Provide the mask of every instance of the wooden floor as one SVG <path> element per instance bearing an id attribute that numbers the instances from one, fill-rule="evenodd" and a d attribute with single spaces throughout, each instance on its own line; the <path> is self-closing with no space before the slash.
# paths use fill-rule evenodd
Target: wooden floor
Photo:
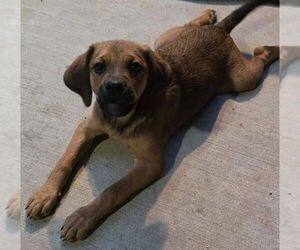
<path id="1" fill-rule="evenodd" d="M 262 82 L 256 90 L 237 96 L 218 96 L 203 110 L 190 128 L 180 133 L 170 142 L 166 155 L 168 165 L 171 169 L 168 175 L 144 191 L 114 214 L 87 240 L 73 244 L 60 242 L 59 230 L 67 216 L 78 208 L 88 203 L 105 188 L 127 173 L 133 164 L 128 148 L 110 139 L 98 147 L 85 167 L 80 173 L 54 215 L 41 221 L 22 220 L 22 249 L 105 249 L 168 249 L 172 250 L 193 249 L 214 249 L 218 250 L 249 249 L 271 250 L 278 249 L 279 239 L 279 90 L 278 61 L 269 68 Z M 173 26 L 182 24 L 196 17 L 208 7 L 217 10 L 219 18 L 224 17 L 241 3 L 232 2 L 224 5 L 220 2 L 208 4 L 195 1 L 152 0 L 100 1 L 34 1 L 24 0 L 22 7 L 22 185 L 23 205 L 28 197 L 42 184 L 66 146 L 76 125 L 84 118 L 85 110 L 79 97 L 65 87 L 62 80 L 63 71 L 77 55 L 85 51 L 91 43 L 101 40 L 117 39 L 129 39 L 151 45 L 160 33 Z M 243 52 L 251 53 L 256 46 L 278 44 L 278 9 L 265 5 L 252 14 L 233 31 L 232 36 Z"/>

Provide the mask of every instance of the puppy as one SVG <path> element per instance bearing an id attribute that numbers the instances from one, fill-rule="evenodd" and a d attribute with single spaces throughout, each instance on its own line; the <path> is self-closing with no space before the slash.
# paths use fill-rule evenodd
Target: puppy
<path id="1" fill-rule="evenodd" d="M 135 157 L 134 168 L 124 177 L 108 188 L 89 204 L 77 210 L 67 218 L 61 230 L 61 236 L 64 240 L 71 241 L 83 240 L 97 228 L 101 221 L 123 204 L 132 196 L 164 175 L 164 149 L 170 137 L 184 124 L 191 120 L 214 95 L 252 90 L 256 87 L 266 65 L 279 57 L 279 47 L 259 47 L 254 50 L 254 56 L 250 61 L 242 56 L 229 34 L 234 27 L 252 10 L 260 4 L 267 1 L 253 0 L 238 9 L 216 25 L 216 15 L 214 10 L 206 10 L 203 15 L 180 27 L 171 28 L 156 40 L 154 52 L 149 47 L 130 41 L 117 40 L 94 43 L 69 66 L 64 75 L 64 81 L 67 87 L 79 94 L 86 106 L 91 106 L 92 92 L 97 97 L 88 116 L 77 128 L 66 151 L 58 162 L 45 183 L 32 195 L 27 204 L 27 217 L 37 219 L 50 215 L 57 206 L 66 183 L 71 177 L 76 163 L 92 146 L 97 138 L 102 140 L 112 137 L 130 146 Z"/>

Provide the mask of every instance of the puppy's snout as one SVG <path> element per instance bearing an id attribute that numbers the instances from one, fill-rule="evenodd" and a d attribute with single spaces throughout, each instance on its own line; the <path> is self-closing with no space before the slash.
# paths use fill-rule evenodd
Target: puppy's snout
<path id="1" fill-rule="evenodd" d="M 123 93 L 126 87 L 126 83 L 122 82 L 118 82 L 108 81 L 110 82 L 106 82 L 103 86 L 103 87 L 105 94 L 110 94 L 114 95 Z"/>
<path id="2" fill-rule="evenodd" d="M 97 97 L 97 101 L 100 105 L 105 114 L 114 117 L 119 117 L 128 114 L 135 104 L 135 97 L 133 91 L 126 82 L 118 81 L 107 81 L 101 85 Z"/>

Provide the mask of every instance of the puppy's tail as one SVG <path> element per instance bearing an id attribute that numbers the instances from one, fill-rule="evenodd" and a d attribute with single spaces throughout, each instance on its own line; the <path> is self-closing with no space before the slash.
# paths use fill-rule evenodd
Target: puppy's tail
<path id="1" fill-rule="evenodd" d="M 228 16 L 219 23 L 217 25 L 224 28 L 229 34 L 237 24 L 238 25 L 252 10 L 254 10 L 257 6 L 267 3 L 273 4 L 277 6 L 279 5 L 279 0 L 252 0 L 248 1 L 242 6 L 234 11 Z"/>

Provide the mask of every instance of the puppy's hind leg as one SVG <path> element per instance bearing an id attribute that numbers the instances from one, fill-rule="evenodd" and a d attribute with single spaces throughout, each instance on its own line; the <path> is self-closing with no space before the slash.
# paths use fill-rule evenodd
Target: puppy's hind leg
<path id="1" fill-rule="evenodd" d="M 254 50 L 254 55 L 252 59 L 248 60 L 242 56 L 238 51 L 239 55 L 235 54 L 233 59 L 234 65 L 230 72 L 230 76 L 232 88 L 231 90 L 235 92 L 239 92 L 248 91 L 256 88 L 260 78 L 261 78 L 264 68 L 275 60 L 279 58 L 279 46 L 262 46 L 264 47 L 259 47 Z"/>
<path id="2" fill-rule="evenodd" d="M 216 23 L 217 22 L 217 18 L 216 11 L 214 10 L 209 9 L 205 10 L 201 16 L 191 21 L 184 26 L 190 26 L 195 25 L 199 26 L 204 25 L 212 25 Z"/>

